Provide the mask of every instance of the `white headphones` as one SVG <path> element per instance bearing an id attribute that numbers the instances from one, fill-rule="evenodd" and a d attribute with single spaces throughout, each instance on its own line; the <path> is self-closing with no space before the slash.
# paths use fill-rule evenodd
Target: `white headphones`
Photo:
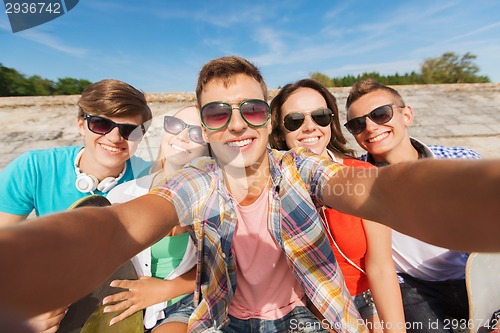
<path id="1" fill-rule="evenodd" d="M 118 181 L 122 178 L 125 173 L 126 169 L 126 162 L 122 172 L 116 177 L 107 177 L 100 182 L 95 176 L 81 172 L 81 171 L 78 165 L 81 157 L 83 153 L 84 149 L 81 149 L 77 155 L 74 162 L 75 170 L 77 177 L 75 183 L 76 188 L 83 193 L 92 192 L 97 189 L 99 191 L 105 193 L 111 190 L 115 186 L 117 185 Z"/>

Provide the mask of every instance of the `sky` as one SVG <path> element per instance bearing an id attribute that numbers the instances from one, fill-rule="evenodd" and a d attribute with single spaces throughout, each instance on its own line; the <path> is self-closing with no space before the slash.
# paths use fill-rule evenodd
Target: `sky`
<path id="1" fill-rule="evenodd" d="M 494 82 L 500 82 L 500 0 L 417 0 L 413 1 L 363 0 L 296 0 L 284 1 L 156 0 L 80 0 L 75 8 L 54 20 L 24 31 L 13 33 L 4 7 L 0 3 L 0 64 L 15 69 L 27 76 L 37 75 L 55 81 L 59 78 L 70 77 L 94 82 L 107 78 L 122 80 L 147 93 L 160 92 L 194 92 L 198 73 L 204 64 L 214 58 L 227 55 L 237 55 L 248 59 L 260 68 L 269 88 L 273 89 L 320 72 L 331 77 L 360 74 L 364 72 L 378 72 L 384 75 L 418 72 L 425 59 L 441 56 L 444 52 L 454 52 L 460 55 L 470 52 L 478 57 L 475 62 L 480 68 L 479 75 L 486 75 Z"/>

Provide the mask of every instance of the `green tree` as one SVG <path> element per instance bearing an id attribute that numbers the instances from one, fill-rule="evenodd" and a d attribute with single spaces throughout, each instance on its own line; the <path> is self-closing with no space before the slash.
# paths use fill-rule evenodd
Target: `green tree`
<path id="1" fill-rule="evenodd" d="M 481 76 L 477 75 L 480 69 L 473 61 L 478 57 L 468 52 L 461 56 L 453 52 L 446 52 L 441 57 L 431 58 L 427 58 L 421 66 L 422 79 L 424 83 L 479 83 L 490 82 L 490 79 L 486 76 Z"/>
<path id="2" fill-rule="evenodd" d="M 57 94 L 64 95 L 69 95 L 80 94 L 87 86 L 91 84 L 91 82 L 87 80 L 82 80 L 66 77 L 68 78 L 59 78 L 55 85 L 55 89 Z"/>
<path id="3" fill-rule="evenodd" d="M 50 80 L 44 79 L 37 75 L 33 75 L 35 76 L 32 76 L 27 80 L 29 85 L 29 95 L 36 96 L 46 96 L 53 95 L 55 91 L 54 84 L 54 82 Z"/>
<path id="4" fill-rule="evenodd" d="M 15 69 L 6 67 L 0 64 L 0 96 L 21 96 L 26 95 L 29 88 L 25 77 Z"/>
<path id="5" fill-rule="evenodd" d="M 326 87 L 334 87 L 335 85 L 331 78 L 329 77 L 325 74 L 319 72 L 315 72 L 311 74 L 310 73 L 310 78 L 315 80 L 322 84 Z"/>

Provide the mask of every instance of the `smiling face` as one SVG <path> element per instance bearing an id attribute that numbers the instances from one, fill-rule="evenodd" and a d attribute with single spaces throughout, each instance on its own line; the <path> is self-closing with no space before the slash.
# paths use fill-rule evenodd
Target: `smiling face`
<path id="1" fill-rule="evenodd" d="M 330 141 L 332 135 L 330 125 L 323 127 L 316 124 L 309 114 L 312 111 L 320 109 L 328 108 L 325 100 L 320 93 L 313 89 L 309 88 L 300 88 L 291 94 L 282 106 L 282 115 L 281 124 L 286 116 L 292 113 L 301 113 L 305 114 L 305 118 L 304 122 L 300 128 L 294 131 L 289 131 L 282 127 L 285 138 L 286 145 L 290 148 L 299 147 L 307 148 L 316 154 L 328 157 L 327 151 L 326 147 Z"/>
<path id="2" fill-rule="evenodd" d="M 91 132 L 87 125 L 87 121 L 82 117 L 78 117 L 78 124 L 79 132 L 83 135 L 85 149 L 79 163 L 79 167 L 83 172 L 91 174 L 101 180 L 110 176 L 117 177 L 123 170 L 126 162 L 136 151 L 139 141 L 130 141 L 126 140 L 120 135 L 118 127 L 113 128 L 109 133 L 102 135 Z M 103 117 L 111 120 L 119 124 L 127 124 L 138 125 L 142 124 L 142 118 L 140 114 L 135 116 L 113 117 Z"/>
<path id="3" fill-rule="evenodd" d="M 259 127 L 253 127 L 247 124 L 241 116 L 238 107 L 241 102 L 246 100 L 253 99 L 266 100 L 261 85 L 253 78 L 244 74 L 239 74 L 232 77 L 228 85 L 225 85 L 221 79 L 214 79 L 206 84 L 200 96 L 200 105 L 202 106 L 210 102 L 221 101 L 228 103 L 233 107 L 231 120 L 227 126 L 217 130 L 208 130 L 203 127 L 204 139 L 208 142 L 221 167 L 230 166 L 236 168 L 243 168 L 247 169 L 247 175 L 260 169 L 267 158 L 266 148 L 271 127 L 270 122 L 263 126 Z"/>
<path id="4" fill-rule="evenodd" d="M 189 130 L 186 126 L 178 135 L 171 134 L 165 131 L 162 137 L 161 146 L 161 153 L 164 160 L 164 165 L 165 171 L 173 171 L 181 168 L 194 159 L 199 157 L 208 155 L 208 149 L 206 145 L 194 142 L 189 138 Z M 201 126 L 200 118 L 198 109 L 194 106 L 190 106 L 183 109 L 176 113 L 174 117 L 178 118 L 188 125 L 197 126 Z"/>
<path id="5" fill-rule="evenodd" d="M 364 95 L 350 105 L 348 112 L 348 120 L 365 115 L 381 105 L 394 104 L 393 109 L 393 117 L 389 122 L 379 125 L 375 123 L 370 119 L 366 117 L 366 127 L 364 131 L 354 136 L 360 147 L 373 155 L 376 161 L 392 162 L 394 156 L 402 156 L 406 150 L 413 149 L 410 142 L 407 128 L 410 126 L 413 120 L 413 113 L 411 107 L 405 106 L 404 108 L 398 107 L 403 105 L 401 101 L 387 91 L 381 90 L 377 90 Z"/>

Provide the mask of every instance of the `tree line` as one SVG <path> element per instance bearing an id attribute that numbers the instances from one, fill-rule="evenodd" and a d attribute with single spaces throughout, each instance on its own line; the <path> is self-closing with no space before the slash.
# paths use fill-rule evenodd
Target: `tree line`
<path id="1" fill-rule="evenodd" d="M 382 75 L 376 72 L 365 73 L 358 75 L 348 75 L 341 77 L 330 77 L 325 74 L 318 72 L 310 74 L 310 78 L 314 79 L 329 87 L 351 87 L 355 82 L 371 78 L 387 85 L 433 84 L 450 83 L 486 83 L 491 82 L 488 76 L 478 75 L 480 68 L 473 62 L 477 57 L 469 52 L 461 56 L 452 52 L 448 52 L 439 57 L 425 59 L 418 72 L 412 71 L 411 73 L 388 75 Z M 65 78 L 60 78 L 55 82 L 36 75 L 28 77 L 12 68 L 4 67 L 0 62 L 0 96 L 39 96 L 80 94 L 91 82 L 85 79 Z"/>
<path id="2" fill-rule="evenodd" d="M 452 52 L 447 52 L 439 57 L 425 59 L 420 68 L 420 72 L 411 71 L 411 73 L 388 75 L 382 75 L 376 72 L 364 73 L 356 76 L 350 75 L 339 77 L 330 77 L 325 74 L 318 72 L 310 74 L 310 78 L 314 79 L 329 87 L 347 87 L 351 86 L 356 82 L 370 78 L 386 85 L 436 84 L 451 83 L 487 83 L 491 81 L 488 76 L 478 75 L 480 68 L 473 62 L 477 57 L 469 52 L 461 56 Z"/>
<path id="3" fill-rule="evenodd" d="M 80 94 L 86 87 L 92 83 L 88 80 L 71 78 L 70 77 L 60 78 L 56 81 L 49 80 L 36 75 L 28 77 L 12 68 L 5 67 L 0 62 L 0 96 L 39 96 L 62 95 Z"/>

